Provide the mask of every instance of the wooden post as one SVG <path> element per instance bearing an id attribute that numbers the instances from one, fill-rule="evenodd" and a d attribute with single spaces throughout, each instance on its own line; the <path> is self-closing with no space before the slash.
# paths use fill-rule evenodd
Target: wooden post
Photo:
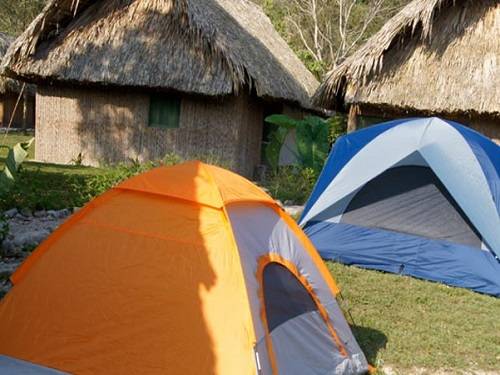
<path id="1" fill-rule="evenodd" d="M 350 106 L 349 110 L 347 128 L 347 132 L 349 133 L 357 130 L 358 128 L 358 122 L 357 117 L 360 113 L 359 106 L 355 104 L 354 104 Z"/>
<path id="2" fill-rule="evenodd" d="M 23 109 L 22 128 L 23 132 L 26 134 L 27 129 L 28 115 L 28 90 L 25 89 L 23 93 Z"/>

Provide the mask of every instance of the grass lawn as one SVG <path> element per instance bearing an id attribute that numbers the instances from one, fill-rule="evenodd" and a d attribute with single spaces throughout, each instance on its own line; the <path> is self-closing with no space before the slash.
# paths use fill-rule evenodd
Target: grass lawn
<path id="1" fill-rule="evenodd" d="M 34 143 L 29 151 L 28 160 L 23 163 L 16 183 L 7 196 L 0 196 L 0 211 L 15 207 L 22 208 L 28 208 L 32 210 L 47 209 L 57 209 L 80 206 L 84 204 L 95 196 L 103 192 L 120 180 L 137 171 L 141 167 L 131 168 L 96 168 L 73 165 L 61 165 L 42 163 L 30 161 L 34 156 Z M 3 134 L 0 134 L 0 167 L 2 166 L 7 155 L 8 148 L 2 146 L 11 146 L 19 142 L 28 141 L 32 136 L 17 134 L 9 134 L 5 139 Z"/>
<path id="2" fill-rule="evenodd" d="M 28 151 L 27 161 L 23 165 L 24 168 L 28 170 L 43 170 L 43 172 L 54 173 L 73 173 L 82 174 L 90 173 L 94 174 L 100 171 L 96 168 L 93 168 L 78 166 L 57 165 L 33 162 L 29 159 L 34 159 L 35 151 L 35 145 L 34 142 Z M 0 164 L 3 165 L 8 153 L 8 148 L 13 146 L 18 143 L 28 141 L 35 136 L 33 135 L 25 135 L 21 133 L 9 133 L 6 137 L 5 134 L 0 134 Z"/>
<path id="3" fill-rule="evenodd" d="M 438 369 L 446 369 L 452 373 L 462 370 L 500 371 L 500 299 L 476 293 L 463 289 L 450 287 L 440 284 L 407 277 L 341 265 L 336 263 L 326 262 L 329 268 L 340 287 L 345 300 L 341 303 L 345 310 L 349 310 L 355 323 L 354 333 L 370 362 L 380 367 L 388 366 L 403 374 L 408 374 L 412 368 L 427 368 L 431 374 Z"/>
<path id="4" fill-rule="evenodd" d="M 328 262 L 328 266 L 341 288 L 345 301 L 341 303 L 345 310 L 349 310 L 355 323 L 353 330 L 369 361 L 380 368 L 390 367 L 401 374 L 409 374 L 413 368 L 425 368 L 431 373 L 438 369 L 445 369 L 452 373 L 457 373 L 461 370 L 499 371 L 500 365 L 500 300 L 461 289 L 401 276 L 349 267 Z M 44 164 L 29 161 L 24 163 L 17 183 L 9 195 L 0 199 L 0 210 L 15 207 L 27 207 L 31 209 L 53 209 L 80 206 L 100 192 L 105 190 L 131 173 L 136 173 L 140 169 L 98 168 Z M 31 137 L 14 134 L 8 136 L 5 144 L 0 134 L 0 144 L 12 145 Z M 0 147 L 0 165 L 6 154 L 6 150 Z M 34 146 L 30 151 L 30 155 L 34 155 Z"/>

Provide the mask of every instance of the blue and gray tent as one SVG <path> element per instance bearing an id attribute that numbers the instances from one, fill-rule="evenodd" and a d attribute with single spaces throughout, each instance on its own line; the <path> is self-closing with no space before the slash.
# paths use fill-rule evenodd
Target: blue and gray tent
<path id="1" fill-rule="evenodd" d="M 493 295 L 500 296 L 500 154 L 500 147 L 477 132 L 454 122 L 433 118 L 420 118 L 393 121 L 370 127 L 339 138 L 335 144 L 302 215 L 301 224 L 323 257 L 347 264 L 418 277 Z"/>

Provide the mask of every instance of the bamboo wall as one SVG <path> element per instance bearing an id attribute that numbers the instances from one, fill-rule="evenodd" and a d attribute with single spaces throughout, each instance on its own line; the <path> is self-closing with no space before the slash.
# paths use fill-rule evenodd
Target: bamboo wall
<path id="1" fill-rule="evenodd" d="M 439 115 L 436 116 L 455 121 L 461 124 L 469 127 L 481 133 L 496 143 L 500 145 L 500 120 L 497 118 L 493 118 L 486 115 L 482 116 L 483 117 L 468 115 Z M 387 121 L 397 118 L 410 117 L 418 117 L 431 116 L 434 114 L 423 113 L 416 111 L 408 111 L 404 113 L 394 109 L 374 106 L 368 106 L 364 105 L 356 106 L 351 105 L 351 109 L 356 108 L 357 113 L 348 119 L 352 122 L 347 126 L 352 128 L 352 130 L 356 130 L 360 127 L 358 115 L 379 118 L 380 122 Z"/>
<path id="2" fill-rule="evenodd" d="M 176 129 L 162 129 L 148 127 L 149 105 L 149 94 L 129 90 L 121 90 L 78 88 L 39 87 L 37 94 L 36 121 L 36 159 L 41 161 L 64 164 L 71 163 L 81 154 L 83 164 L 95 166 L 105 164 L 110 164 L 135 159 L 141 161 L 162 159 L 166 154 L 175 153 L 187 158 L 208 158 L 221 162 L 226 166 L 241 174 L 251 177 L 260 160 L 263 119 L 262 105 L 246 95 L 216 99 L 197 97 L 183 97 L 181 102 L 180 127 Z"/>

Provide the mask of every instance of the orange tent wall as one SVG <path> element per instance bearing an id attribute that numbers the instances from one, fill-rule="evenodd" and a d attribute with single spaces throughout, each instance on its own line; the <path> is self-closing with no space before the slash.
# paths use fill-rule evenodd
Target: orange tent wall
<path id="1" fill-rule="evenodd" d="M 0 353 L 69 372 L 81 374 L 101 373 L 110 374 L 138 373 L 199 374 L 256 374 L 253 355 L 254 333 L 239 257 L 223 210 L 200 205 L 196 203 L 137 191 L 115 190 L 104 195 L 58 231 L 37 250 L 38 254 L 17 277 L 16 285 L 0 304 Z"/>
<path id="2" fill-rule="evenodd" d="M 64 371 L 82 374 L 100 373 L 109 374 L 137 373 L 200 374 L 256 374 L 253 349 L 256 339 L 239 254 L 227 216 L 226 205 L 235 202 L 260 202 L 273 208 L 294 232 L 309 253 L 334 295 L 338 292 L 337 286 L 311 243 L 292 219 L 282 211 L 270 197 L 248 180 L 223 169 L 198 162 L 190 162 L 178 166 L 158 168 L 128 180 L 93 201 L 73 216 L 36 249 L 11 278 L 15 286 L 0 302 L 0 353 Z"/>

